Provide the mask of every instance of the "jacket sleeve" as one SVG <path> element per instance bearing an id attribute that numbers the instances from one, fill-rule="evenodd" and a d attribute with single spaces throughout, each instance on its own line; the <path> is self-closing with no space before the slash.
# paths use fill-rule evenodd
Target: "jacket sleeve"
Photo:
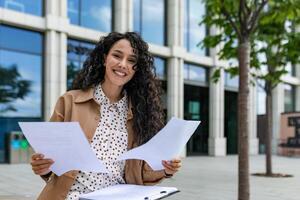
<path id="1" fill-rule="evenodd" d="M 142 170 L 142 174 L 143 184 L 146 185 L 154 185 L 160 183 L 166 176 L 164 170 L 162 170 L 154 171 L 144 160 L 143 162 Z"/>
<path id="2" fill-rule="evenodd" d="M 65 117 L 64 116 L 65 110 L 65 106 L 64 97 L 60 97 L 57 102 L 54 110 L 52 116 L 51 116 L 49 121 L 52 122 L 63 122 Z"/>

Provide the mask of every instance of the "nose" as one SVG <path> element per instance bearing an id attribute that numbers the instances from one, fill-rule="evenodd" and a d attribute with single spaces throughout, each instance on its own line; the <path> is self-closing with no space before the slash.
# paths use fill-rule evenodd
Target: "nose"
<path id="1" fill-rule="evenodd" d="M 126 59 L 122 59 L 120 62 L 120 66 L 122 69 L 126 69 L 127 67 L 127 60 Z"/>

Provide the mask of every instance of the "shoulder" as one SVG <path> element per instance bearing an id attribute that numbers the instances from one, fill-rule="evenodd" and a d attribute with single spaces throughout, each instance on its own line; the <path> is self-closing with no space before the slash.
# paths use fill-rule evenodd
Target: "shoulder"
<path id="1" fill-rule="evenodd" d="M 72 90 L 68 91 L 61 96 L 60 99 L 63 99 L 65 101 L 70 101 L 76 103 L 80 103 L 85 102 L 89 100 L 93 99 L 93 94 L 94 88 L 89 88 L 85 90 Z"/>

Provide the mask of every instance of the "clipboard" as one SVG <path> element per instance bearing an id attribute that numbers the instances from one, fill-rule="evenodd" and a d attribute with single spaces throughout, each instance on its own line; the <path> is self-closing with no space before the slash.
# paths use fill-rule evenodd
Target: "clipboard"
<path id="1" fill-rule="evenodd" d="M 112 186 L 99 190 L 90 193 L 84 194 L 80 196 L 79 200 L 154 200 L 163 199 L 171 195 L 178 193 L 179 191 L 177 188 L 173 187 L 151 186 L 136 185 L 128 184 L 120 184 L 118 185 Z"/>

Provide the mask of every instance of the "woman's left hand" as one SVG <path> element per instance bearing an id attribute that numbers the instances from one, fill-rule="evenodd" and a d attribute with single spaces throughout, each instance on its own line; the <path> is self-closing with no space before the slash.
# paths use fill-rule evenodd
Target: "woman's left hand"
<path id="1" fill-rule="evenodd" d="M 177 172 L 181 167 L 181 160 L 180 158 L 177 158 L 173 159 L 169 161 L 163 160 L 162 163 L 165 168 L 164 170 L 166 175 L 169 176 L 171 176 Z"/>

